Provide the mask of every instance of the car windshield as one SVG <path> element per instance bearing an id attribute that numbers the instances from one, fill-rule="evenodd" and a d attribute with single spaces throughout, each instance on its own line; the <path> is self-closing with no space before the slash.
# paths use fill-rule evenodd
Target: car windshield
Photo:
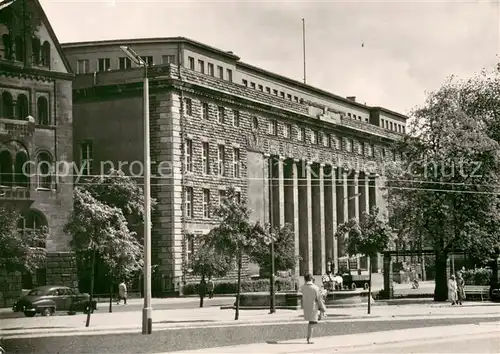
<path id="1" fill-rule="evenodd" d="M 47 292 L 45 290 L 41 289 L 35 289 L 31 290 L 28 294 L 28 296 L 39 296 L 46 295 Z"/>

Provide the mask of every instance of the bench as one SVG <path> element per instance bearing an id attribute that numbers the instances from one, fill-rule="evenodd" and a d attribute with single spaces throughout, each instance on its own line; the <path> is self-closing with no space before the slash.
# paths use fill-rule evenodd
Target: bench
<path id="1" fill-rule="evenodd" d="M 481 297 L 481 301 L 484 301 L 485 298 L 489 300 L 489 286 L 479 285 L 465 285 L 464 287 L 464 291 L 467 297 L 467 294 L 474 295 L 478 295 Z"/>

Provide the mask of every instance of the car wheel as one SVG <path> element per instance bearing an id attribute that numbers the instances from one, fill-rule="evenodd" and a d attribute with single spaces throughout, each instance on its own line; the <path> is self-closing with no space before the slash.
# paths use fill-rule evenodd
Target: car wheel
<path id="1" fill-rule="evenodd" d="M 43 309 L 41 313 L 42 316 L 52 316 L 54 313 L 54 308 L 50 307 L 47 307 Z"/>
<path id="2" fill-rule="evenodd" d="M 76 311 L 68 311 L 67 314 L 70 315 L 76 315 Z"/>
<path id="3" fill-rule="evenodd" d="M 24 314 L 26 317 L 34 317 L 36 314 L 36 312 L 32 311 L 25 311 Z"/>

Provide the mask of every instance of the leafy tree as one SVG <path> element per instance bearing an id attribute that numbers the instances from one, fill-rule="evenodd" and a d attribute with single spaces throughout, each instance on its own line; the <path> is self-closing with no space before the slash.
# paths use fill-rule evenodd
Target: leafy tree
<path id="1" fill-rule="evenodd" d="M 18 231 L 18 225 L 21 215 L 15 209 L 4 206 L 0 206 L 0 269 L 4 269 L 8 272 L 12 272 L 16 271 L 33 273 L 38 268 L 44 264 L 46 252 L 44 245 L 48 235 L 47 228 L 43 227 L 38 230 L 34 230 L 23 234 Z"/>
<path id="2" fill-rule="evenodd" d="M 241 283 L 241 276 L 243 256 L 251 253 L 253 247 L 260 243 L 269 243 L 271 237 L 260 223 L 254 223 L 250 221 L 250 211 L 245 204 L 237 201 L 236 194 L 234 188 L 230 188 L 221 202 L 220 207 L 216 209 L 215 214 L 219 219 L 219 225 L 211 230 L 207 238 L 209 244 L 213 246 L 215 250 L 230 257 L 237 265 L 237 290 L 236 301 L 235 320 L 239 320 L 239 310 Z"/>
<path id="3" fill-rule="evenodd" d="M 82 260 L 91 262 L 91 283 L 90 300 L 92 304 L 94 283 L 94 273 L 96 257 L 100 258 L 110 269 L 114 269 L 116 274 L 125 274 L 137 271 L 143 267 L 142 254 L 142 246 L 137 240 L 135 233 L 128 229 L 127 222 L 120 208 L 110 206 L 97 200 L 85 188 L 76 187 L 74 191 L 74 203 L 73 212 L 68 223 L 65 227 L 65 231 L 72 236 L 71 245 L 77 257 Z M 88 311 L 86 327 L 90 325 L 90 315 L 92 311 Z"/>
<path id="4" fill-rule="evenodd" d="M 393 246 L 394 239 L 393 235 L 393 231 L 389 225 L 387 220 L 381 218 L 377 207 L 373 207 L 369 213 L 364 212 L 360 222 L 357 218 L 353 218 L 338 226 L 336 237 L 343 237 L 348 234 L 347 241 L 347 250 L 350 255 L 355 255 L 360 254 L 366 256 L 370 261 L 368 269 L 369 275 L 368 314 L 370 314 L 371 294 L 371 260 L 379 253 L 389 249 Z"/>
<path id="5" fill-rule="evenodd" d="M 497 89 L 479 78 L 462 83 L 448 82 L 439 90 L 430 94 L 424 107 L 415 110 L 409 136 L 402 141 L 397 148 L 405 151 L 406 157 L 401 166 L 388 169 L 388 190 L 391 224 L 408 238 L 424 245 L 429 245 L 434 249 L 436 260 L 436 284 L 434 298 L 437 302 L 447 299 L 447 282 L 446 265 L 449 253 L 457 249 L 463 249 L 474 255 L 489 255 L 500 240 L 499 232 L 500 220 L 498 190 L 500 172 L 498 135 L 500 100 Z"/>
<path id="6" fill-rule="evenodd" d="M 222 277 L 226 276 L 232 269 L 233 264 L 231 257 L 217 251 L 216 249 L 206 242 L 202 240 L 200 243 L 198 248 L 195 253 L 193 262 L 191 267 L 193 274 L 201 276 L 203 281 L 207 278 Z"/>
<path id="7" fill-rule="evenodd" d="M 294 232 L 289 224 L 285 224 L 286 226 L 273 228 L 271 231 L 274 239 L 274 253 L 275 269 L 282 270 L 293 269 L 300 258 L 295 255 L 295 247 Z M 271 267 L 270 247 L 264 242 L 258 242 L 251 251 L 249 257 L 258 264 L 260 268 L 269 271 Z"/>

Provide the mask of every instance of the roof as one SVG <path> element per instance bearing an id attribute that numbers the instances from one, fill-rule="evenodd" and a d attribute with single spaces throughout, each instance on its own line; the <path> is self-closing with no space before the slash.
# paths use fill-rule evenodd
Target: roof
<path id="1" fill-rule="evenodd" d="M 61 58 L 68 73 L 72 73 L 73 72 L 71 67 L 64 53 L 61 45 L 57 38 L 57 37 L 43 9 L 43 8 L 38 0 L 32 0 L 40 13 L 40 14 L 49 34 L 53 40 L 56 48 Z"/>
<path id="2" fill-rule="evenodd" d="M 165 37 L 147 38 L 123 39 L 105 40 L 95 41 L 73 42 L 63 43 L 61 48 L 66 49 L 86 47 L 107 46 L 115 45 L 117 46 L 121 45 L 140 44 L 169 43 L 185 43 L 210 51 L 215 52 L 228 58 L 235 60 L 240 60 L 240 58 L 231 52 L 225 51 L 202 43 L 185 37 L 177 36 L 179 37 Z"/>

